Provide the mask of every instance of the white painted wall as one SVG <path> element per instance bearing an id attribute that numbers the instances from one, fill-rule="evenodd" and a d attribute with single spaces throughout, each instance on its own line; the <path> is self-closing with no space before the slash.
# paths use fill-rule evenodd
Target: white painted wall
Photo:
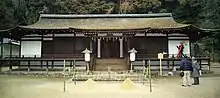
<path id="1" fill-rule="evenodd" d="M 41 57 L 41 48 L 42 44 L 41 41 L 21 41 L 21 56 L 24 55 L 24 57 L 34 57 L 35 54 L 37 57 Z"/>
<path id="2" fill-rule="evenodd" d="M 190 56 L 190 47 L 189 40 L 168 40 L 168 49 L 169 57 L 172 57 L 172 54 L 176 54 L 173 56 L 177 57 L 176 56 L 178 52 L 178 48 L 175 46 L 177 46 L 181 43 L 179 42 L 185 41 L 183 53 L 187 55 L 188 56 Z"/>

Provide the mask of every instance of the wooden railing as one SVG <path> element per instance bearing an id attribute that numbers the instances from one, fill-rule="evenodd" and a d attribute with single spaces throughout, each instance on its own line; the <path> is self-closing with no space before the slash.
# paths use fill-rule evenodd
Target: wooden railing
<path id="1" fill-rule="evenodd" d="M 158 56 L 158 54 L 136 54 L 136 58 L 157 58 Z M 175 58 L 177 54 L 164 54 L 164 58 Z M 210 58 L 210 55 L 198 55 L 197 58 Z M 193 57 L 193 55 L 187 54 L 183 54 L 186 55 L 189 57 Z"/>
<path id="2" fill-rule="evenodd" d="M 156 58 L 137 58 L 135 62 L 133 64 L 134 67 L 137 67 L 142 68 L 144 66 L 148 66 L 149 65 L 149 61 L 151 62 L 151 66 L 159 68 L 160 64 L 159 62 L 160 60 Z M 181 58 L 165 58 L 163 59 L 162 60 L 162 65 L 164 69 L 166 66 L 166 69 L 171 70 L 175 67 L 176 67 L 178 71 L 178 68 L 180 65 Z M 211 63 L 211 59 L 208 57 L 199 57 L 195 59 L 197 60 L 199 64 L 201 69 L 205 69 L 206 68 L 208 70 L 210 70 Z M 143 66 L 143 62 L 145 62 L 145 63 Z M 191 60 L 190 57 L 189 60 Z"/>
<path id="3" fill-rule="evenodd" d="M 85 63 L 84 58 L 65 58 L 67 59 L 63 58 L 2 58 L 4 59 L 0 59 L 0 68 L 1 70 L 4 66 L 4 68 L 8 68 L 10 72 L 11 70 L 12 72 L 13 67 L 24 68 L 28 70 L 26 71 L 30 71 L 30 69 L 37 69 L 35 68 L 40 69 L 47 69 L 47 72 L 49 68 L 52 69 L 54 69 L 54 67 L 58 68 L 62 68 L 64 64 L 64 60 L 66 61 L 65 65 L 67 66 L 65 67 L 74 67 L 72 66 L 80 67 L 84 67 L 85 70 L 86 66 L 86 61 Z"/>
<path id="4" fill-rule="evenodd" d="M 84 54 L 43 54 L 39 55 L 20 55 L 22 56 L 16 55 L 4 55 L 3 59 L 4 58 L 83 58 L 84 56 Z"/>

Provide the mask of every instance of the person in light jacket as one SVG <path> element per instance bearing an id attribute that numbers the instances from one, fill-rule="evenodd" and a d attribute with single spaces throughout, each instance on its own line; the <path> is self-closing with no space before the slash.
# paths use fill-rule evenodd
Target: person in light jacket
<path id="1" fill-rule="evenodd" d="M 195 57 L 192 57 L 192 68 L 193 66 L 192 77 L 194 78 L 194 82 L 193 85 L 199 85 L 199 80 L 200 72 L 199 74 L 200 69 L 200 65 L 198 63 L 195 59 Z"/>
<path id="2" fill-rule="evenodd" d="M 187 86 L 191 86 L 191 80 L 190 82 L 191 79 L 190 78 L 192 70 L 193 70 L 191 62 L 186 58 L 188 58 L 185 54 L 183 59 L 182 57 L 182 59 L 180 63 L 180 71 L 184 73 L 184 76 L 182 78 L 183 82 L 182 86 L 186 87 Z"/>

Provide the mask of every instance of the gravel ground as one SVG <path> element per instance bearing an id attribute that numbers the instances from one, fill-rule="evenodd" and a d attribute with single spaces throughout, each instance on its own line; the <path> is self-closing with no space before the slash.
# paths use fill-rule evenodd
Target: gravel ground
<path id="1" fill-rule="evenodd" d="M 63 83 L 62 79 L 56 78 L 47 78 L 16 76 L 10 76 L 0 75 L 0 98 L 144 98 L 148 97 L 153 98 L 220 98 L 220 85 L 219 87 L 220 80 L 220 76 L 210 77 L 201 77 L 201 85 L 197 86 L 185 87 L 181 87 L 181 81 L 179 77 L 163 78 L 158 79 L 154 81 L 153 86 L 153 92 L 149 92 L 149 84 L 128 84 L 133 85 L 132 89 L 121 89 L 122 82 L 97 82 L 95 83 L 91 82 L 87 83 L 83 82 L 77 82 L 77 86 L 72 82 L 66 82 L 66 92 L 63 92 Z"/>

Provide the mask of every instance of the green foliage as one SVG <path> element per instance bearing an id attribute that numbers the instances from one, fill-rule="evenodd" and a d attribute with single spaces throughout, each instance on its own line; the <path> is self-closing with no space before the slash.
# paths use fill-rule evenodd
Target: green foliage
<path id="1" fill-rule="evenodd" d="M 94 14 L 107 13 L 113 9 L 115 5 L 113 3 L 104 1 L 105 0 L 58 0 L 52 5 L 56 8 L 53 13 L 65 13 L 82 14 Z"/>
<path id="2" fill-rule="evenodd" d="M 13 6 L 12 2 L 9 0 L 4 0 L 0 2 L 0 29 L 8 29 L 9 27 L 13 27 L 15 24 L 14 14 L 12 13 L 14 13 Z"/>
<path id="3" fill-rule="evenodd" d="M 220 1 L 218 0 L 201 0 L 203 5 L 203 6 L 200 13 L 199 14 L 199 19 L 197 23 L 197 27 L 198 26 L 202 28 L 215 29 L 219 29 L 220 27 Z M 209 53 L 211 53 L 213 57 L 213 60 L 220 60 L 220 30 L 215 30 L 217 31 L 213 32 L 212 31 L 213 35 L 206 37 L 202 39 L 202 42 L 206 48 L 207 49 L 211 49 L 213 50 Z"/>
<path id="4" fill-rule="evenodd" d="M 120 13 L 139 13 L 137 14 L 146 13 L 153 12 L 157 12 L 159 7 L 161 6 L 161 2 L 158 0 L 124 0 L 126 1 L 122 2 L 120 10 Z"/>
<path id="5" fill-rule="evenodd" d="M 31 24 L 35 23 L 38 19 L 39 13 L 42 9 L 43 11 L 44 2 L 43 4 L 42 0 L 19 0 L 18 5 L 17 3 L 17 8 L 16 6 L 14 7 L 15 13 L 15 15 L 17 19 L 19 24 Z"/>
<path id="6" fill-rule="evenodd" d="M 198 18 L 198 14 L 200 13 L 202 4 L 199 2 L 202 0 L 179 0 L 178 6 L 179 4 L 179 6 L 173 10 L 173 16 L 179 21 L 183 23 L 196 24 L 196 23 L 199 19 Z"/>

